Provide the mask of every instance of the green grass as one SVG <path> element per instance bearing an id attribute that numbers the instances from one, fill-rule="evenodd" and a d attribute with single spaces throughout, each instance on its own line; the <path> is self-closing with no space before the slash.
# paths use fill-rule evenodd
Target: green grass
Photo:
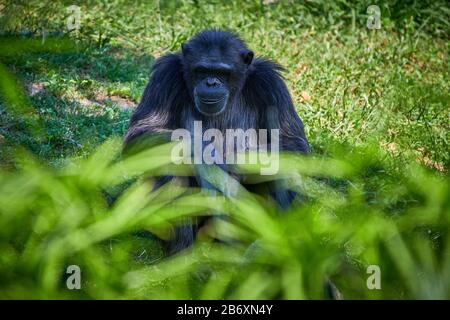
<path id="1" fill-rule="evenodd" d="M 382 29 L 369 31 L 366 27 L 368 1 L 336 1 L 277 1 L 271 5 L 255 1 L 125 1 L 76 2 L 81 8 L 81 30 L 66 33 L 66 8 L 73 2 L 5 1 L 0 12 L 0 164 L 0 251 L 5 252 L 0 263 L 1 298 L 132 298 L 324 298 L 323 283 L 330 277 L 347 298 L 450 298 L 448 173 L 449 165 L 450 70 L 449 65 L 450 6 L 444 1 L 385 1 L 381 3 Z M 186 196 L 178 210 L 157 211 L 143 191 L 145 187 L 127 180 L 138 172 L 156 175 L 155 168 L 146 168 L 155 154 L 125 166 L 124 171 L 107 173 L 121 143 L 117 140 L 103 153 L 94 153 L 106 140 L 123 138 L 133 106 L 139 102 L 155 58 L 180 48 L 181 43 L 203 28 L 228 28 L 238 33 L 258 55 L 274 59 L 286 68 L 285 76 L 297 110 L 303 121 L 315 156 L 326 162 L 321 167 L 304 160 L 286 162 L 285 169 L 300 173 L 305 181 L 292 183 L 309 197 L 303 207 L 275 220 L 275 209 L 248 194 L 230 207 L 231 223 L 218 223 L 218 235 L 236 237 L 237 245 L 223 246 L 201 240 L 193 251 L 173 260 L 164 259 L 157 242 L 134 234 L 139 230 L 163 231 L 180 216 L 199 212 L 198 200 L 210 208 L 224 205 Z M 86 273 L 82 291 L 68 291 L 64 286 L 64 265 L 79 264 Z M 365 267 L 371 264 L 381 265 L 383 289 L 372 291 L 365 287 Z M 241 258 L 248 245 L 257 239 L 261 246 L 251 258 Z M 177 192 L 163 191 L 161 202 L 171 204 Z M 104 194 L 119 198 L 117 206 L 108 207 Z M 122 208 L 133 218 L 128 221 L 120 218 Z M 92 237 L 92 230 L 98 231 L 99 237 Z M 140 200 L 143 208 L 132 205 Z M 163 216 L 158 222 L 151 215 Z"/>
<path id="2" fill-rule="evenodd" d="M 86 137 L 83 131 L 93 131 L 87 135 L 92 138 L 123 135 L 128 114 L 107 103 L 93 108 L 77 107 L 80 102 L 93 103 L 99 97 L 120 97 L 137 104 L 147 81 L 151 64 L 155 57 L 179 48 L 180 44 L 201 29 L 209 27 L 221 27 L 237 31 L 257 53 L 280 62 L 287 70 L 285 74 L 299 113 L 304 120 L 307 132 L 315 151 L 319 151 L 330 139 L 355 145 L 374 139 L 397 155 L 408 154 L 442 171 L 448 169 L 450 159 L 448 151 L 449 85 L 448 6 L 433 2 L 427 6 L 420 2 L 382 6 L 382 30 L 370 30 L 366 28 L 365 5 L 342 1 L 333 5 L 315 1 L 307 5 L 295 5 L 285 2 L 261 6 L 258 1 L 244 4 L 236 1 L 203 3 L 184 1 L 162 1 L 158 10 L 157 3 L 142 2 L 136 6 L 117 1 L 109 4 L 101 3 L 81 4 L 81 30 L 70 35 L 80 43 L 77 52 L 62 55 L 46 54 L 32 54 L 14 55 L 6 61 L 11 70 L 28 84 L 41 84 L 45 89 L 33 98 L 33 103 L 45 116 L 52 131 L 49 136 L 56 145 L 52 152 L 40 151 L 50 160 L 56 156 L 88 154 L 90 149 L 84 148 Z M 43 27 L 46 34 L 65 33 L 66 6 L 62 4 L 41 5 L 37 2 L 25 2 L 21 5 L 5 5 L 3 20 L 7 33 L 25 33 L 27 37 L 41 37 Z M 13 134 L 7 129 L 10 121 L 0 126 L 2 136 L 9 137 Z M 99 122 L 95 127 L 83 121 L 83 115 Z M 114 125 L 107 124 L 113 118 Z"/>

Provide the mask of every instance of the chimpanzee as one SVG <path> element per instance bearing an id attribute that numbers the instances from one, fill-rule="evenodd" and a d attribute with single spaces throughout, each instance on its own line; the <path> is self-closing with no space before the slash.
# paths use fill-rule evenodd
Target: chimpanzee
<path id="1" fill-rule="evenodd" d="M 202 121 L 202 130 L 213 128 L 220 130 L 233 129 L 279 129 L 279 150 L 285 151 L 309 153 L 309 146 L 304 131 L 302 122 L 296 112 L 289 92 L 281 75 L 282 68 L 276 63 L 264 58 L 254 58 L 254 54 L 238 36 L 230 32 L 215 29 L 202 31 L 182 45 L 179 52 L 168 54 L 157 59 L 153 67 L 152 74 L 139 105 L 132 116 L 125 139 L 125 150 L 144 138 L 157 135 L 169 138 L 172 131 L 181 128 L 192 131 L 194 121 Z M 187 224 L 178 227 L 174 238 L 169 245 L 170 252 L 176 252 L 190 245 L 195 238 L 196 224 Z M 295 193 L 274 183 L 268 192 L 281 208 L 289 206 L 295 196 Z M 212 188 L 208 183 L 207 171 L 198 167 L 197 176 L 190 179 L 191 183 L 202 188 Z M 157 187 L 169 181 L 172 177 L 162 177 L 156 182 Z M 225 165 L 220 167 L 224 170 L 228 170 Z"/>

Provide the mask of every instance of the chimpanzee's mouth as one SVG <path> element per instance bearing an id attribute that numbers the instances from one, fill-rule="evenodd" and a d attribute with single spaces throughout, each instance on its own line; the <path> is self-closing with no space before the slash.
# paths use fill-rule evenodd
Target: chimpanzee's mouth
<path id="1" fill-rule="evenodd" d="M 216 104 L 222 101 L 223 101 L 224 97 L 223 95 L 222 97 L 216 98 L 201 98 L 200 96 L 199 100 L 201 103 L 208 104 Z"/>
<path id="2" fill-rule="evenodd" d="M 209 95 L 207 96 L 195 95 L 195 106 L 198 111 L 203 114 L 208 116 L 212 116 L 217 115 L 224 111 L 228 100 L 228 94 L 222 94 L 220 95 Z"/>

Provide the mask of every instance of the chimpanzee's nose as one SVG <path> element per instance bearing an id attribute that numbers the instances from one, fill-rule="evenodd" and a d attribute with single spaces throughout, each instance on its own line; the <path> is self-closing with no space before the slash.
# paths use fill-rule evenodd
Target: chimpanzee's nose
<path id="1" fill-rule="evenodd" d="M 220 82 L 217 78 L 207 78 L 206 83 L 208 87 L 216 87 L 220 86 L 221 83 Z"/>

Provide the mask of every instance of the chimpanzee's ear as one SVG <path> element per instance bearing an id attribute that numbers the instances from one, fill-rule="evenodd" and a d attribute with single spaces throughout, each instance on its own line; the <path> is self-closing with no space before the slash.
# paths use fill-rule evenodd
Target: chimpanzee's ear
<path id="1" fill-rule="evenodd" d="M 182 43 L 181 46 L 183 55 L 187 55 L 190 50 L 190 48 L 188 44 L 184 43 Z"/>
<path id="2" fill-rule="evenodd" d="M 244 63 L 247 63 L 245 64 L 250 65 L 253 59 L 254 55 L 253 51 L 249 50 L 245 50 L 245 51 L 241 53 L 241 55 L 243 59 Z"/>

